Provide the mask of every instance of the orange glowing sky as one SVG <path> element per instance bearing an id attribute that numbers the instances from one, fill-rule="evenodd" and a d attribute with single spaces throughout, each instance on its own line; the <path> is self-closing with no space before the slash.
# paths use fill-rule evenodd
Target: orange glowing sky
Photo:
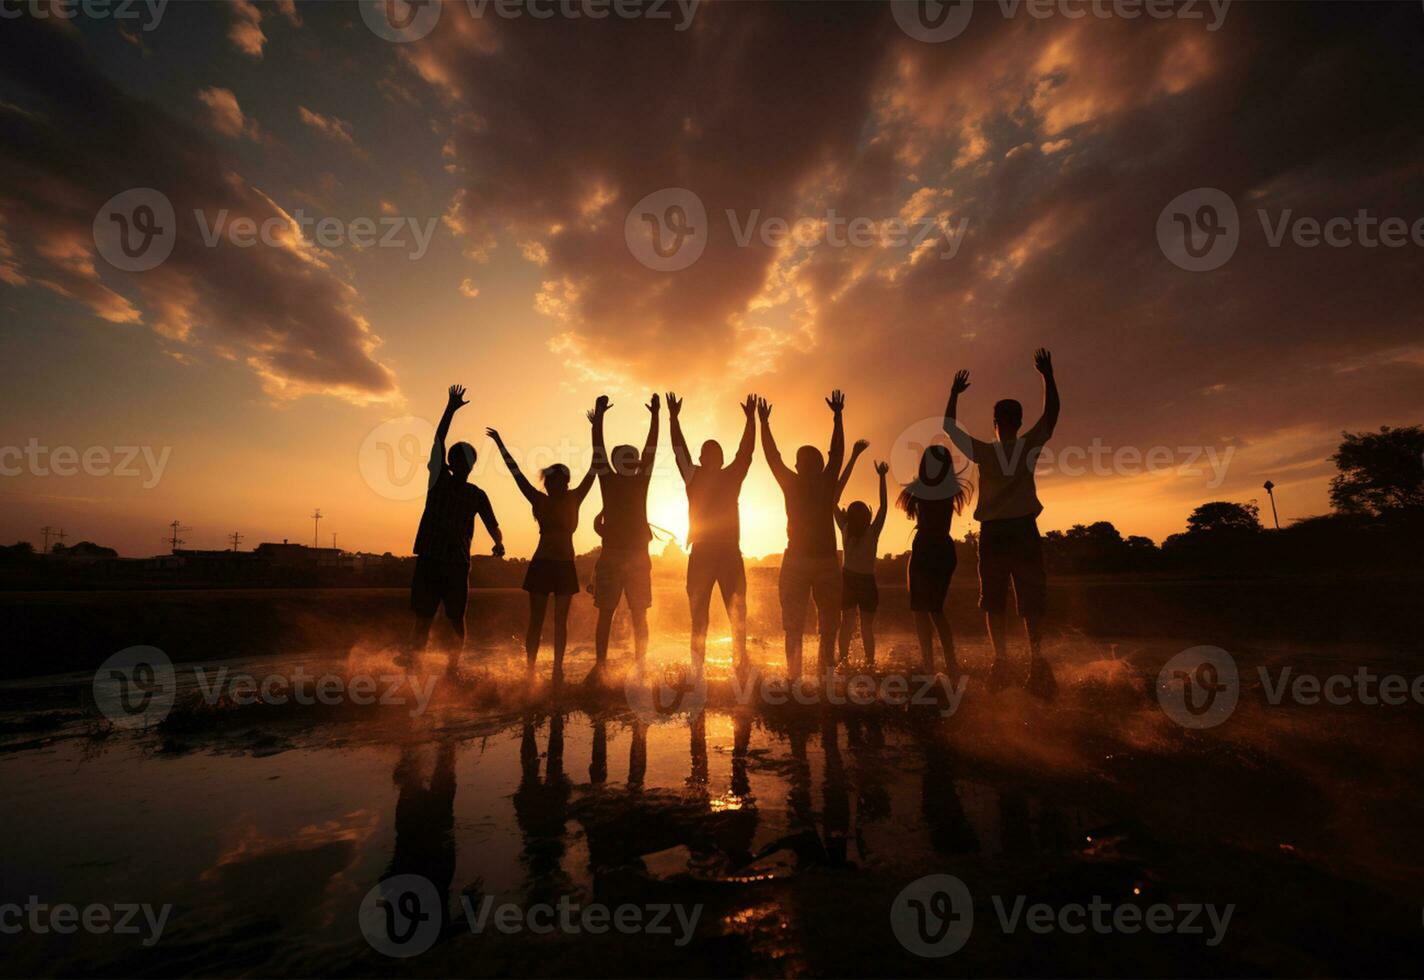
<path id="1" fill-rule="evenodd" d="M 5 315 L 0 541 L 38 540 L 43 524 L 138 555 L 160 553 L 169 521 L 182 520 L 189 548 L 312 537 L 311 510 L 322 508 L 321 545 L 408 554 L 422 503 L 399 491 L 414 477 L 400 435 L 437 420 L 449 383 L 467 384 L 471 400 L 451 432 L 481 450 L 475 478 L 491 495 L 514 556 L 533 551 L 535 524 L 483 433 L 492 424 L 521 457 L 588 466 L 587 410 L 601 391 L 613 397 L 608 440 L 642 445 L 651 391 L 680 391 L 689 441 L 738 442 L 746 392 L 767 396 L 782 451 L 829 439 L 828 390 L 846 390 L 848 437 L 872 441 L 846 498 L 873 500 L 872 459 L 889 458 L 895 479 L 911 479 L 915 448 L 931 438 L 955 368 L 974 372 L 963 420 L 986 438 L 993 401 L 1016 396 L 1035 417 L 1041 392 L 1029 358 L 1037 345 L 1053 349 L 1065 408 L 1053 447 L 1070 458 L 1040 478 L 1045 530 L 1107 518 L 1124 533 L 1165 538 L 1204 500 L 1255 500 L 1273 479 L 1284 520 L 1322 512 L 1339 431 L 1419 422 L 1424 361 L 1416 308 L 1422 249 L 1269 247 L 1256 214 L 1421 216 L 1421 135 L 1399 110 L 1395 92 L 1418 90 L 1419 9 L 1398 5 L 1333 13 L 1236 4 L 1223 22 L 1008 17 L 982 4 L 962 36 L 937 44 L 907 36 L 884 4 L 702 4 L 685 31 L 666 21 L 483 19 L 452 3 L 428 38 L 394 45 L 368 29 L 354 4 L 173 4 L 153 30 L 107 21 L 10 21 L 0 33 L 0 305 Z M 1221 188 L 1241 210 L 1240 247 L 1222 268 L 1192 273 L 1172 264 L 1157 243 L 1157 218 L 1172 198 L 1198 187 Z M 92 226 L 104 202 L 133 186 L 160 189 L 177 209 L 174 255 L 149 272 L 116 269 L 96 249 Z M 691 191 L 706 207 L 705 252 L 679 272 L 641 265 L 624 234 L 634 204 L 669 186 Z M 824 233 L 828 214 L 939 229 L 925 244 L 737 241 L 743 223 L 772 217 Z M 316 242 L 293 230 L 301 216 L 411 220 L 431 234 L 425 250 Z M 784 507 L 759 453 L 742 498 L 744 552 L 767 555 L 784 546 Z M 161 475 L 56 474 L 52 452 L 132 446 L 166 459 Z M 649 504 L 652 522 L 684 537 L 687 504 L 665 434 Z M 207 247 L 193 211 L 279 222 L 272 243 Z M 910 525 L 892 516 L 881 550 L 907 549 Z M 1078 449 L 1119 463 L 1096 475 Z M 38 467 L 16 453 L 33 444 L 51 452 Z M 576 543 L 593 547 L 591 499 Z M 965 229 L 950 256 L 943 231 Z"/>

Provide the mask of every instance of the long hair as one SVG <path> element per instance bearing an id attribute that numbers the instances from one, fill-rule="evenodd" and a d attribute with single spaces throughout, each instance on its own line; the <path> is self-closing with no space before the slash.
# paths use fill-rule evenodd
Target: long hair
<path id="1" fill-rule="evenodd" d="M 843 534 L 847 543 L 859 541 L 868 530 L 872 520 L 872 516 L 869 506 L 861 501 L 855 501 L 846 508 Z"/>
<path id="2" fill-rule="evenodd" d="M 902 488 L 896 500 L 896 505 L 912 519 L 918 519 L 922 503 L 927 501 L 950 500 L 955 514 L 961 514 L 974 490 L 972 484 L 963 477 L 964 470 L 954 470 L 950 453 L 946 446 L 935 444 L 926 448 L 922 454 L 916 480 Z"/>

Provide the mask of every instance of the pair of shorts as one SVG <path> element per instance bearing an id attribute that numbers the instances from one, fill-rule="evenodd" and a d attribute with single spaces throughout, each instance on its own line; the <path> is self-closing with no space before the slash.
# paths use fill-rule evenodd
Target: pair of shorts
<path id="1" fill-rule="evenodd" d="M 651 584 L 651 560 L 645 546 L 639 550 L 626 551 L 620 550 L 611 551 L 605 548 L 595 566 L 593 589 L 595 608 L 614 610 L 621 599 L 626 598 L 629 609 L 647 609 L 652 605 Z"/>
<path id="2" fill-rule="evenodd" d="M 687 594 L 693 599 L 710 598 L 715 587 L 720 587 L 724 600 L 729 599 L 734 595 L 746 595 L 746 581 L 743 558 L 739 550 L 734 548 L 711 548 L 694 545 L 689 556 L 687 575 Z"/>
<path id="3" fill-rule="evenodd" d="M 575 595 L 580 591 L 575 563 L 570 560 L 542 558 L 533 558 L 529 564 L 523 584 L 523 589 L 531 594 L 554 595 Z"/>
<path id="4" fill-rule="evenodd" d="M 981 524 L 979 547 L 980 608 L 987 612 L 1002 612 L 1006 606 L 1009 583 L 1012 579 L 1018 615 L 1024 617 L 1042 615 L 1046 606 L 1046 576 L 1041 541 L 1034 517 L 986 521 Z"/>
<path id="5" fill-rule="evenodd" d="M 788 553 L 783 557 L 778 588 L 782 611 L 783 629 L 789 633 L 803 633 L 809 601 L 814 598 L 821 630 L 834 629 L 838 619 L 841 595 L 841 570 L 836 556 L 816 557 L 793 556 Z"/>
<path id="6" fill-rule="evenodd" d="M 842 600 L 841 605 L 843 610 L 857 608 L 863 613 L 874 613 L 878 607 L 879 593 L 877 584 L 873 574 L 860 573 L 849 570 L 842 570 Z"/>
<path id="7" fill-rule="evenodd" d="M 469 567 L 466 561 L 433 558 L 425 556 L 417 556 L 411 588 L 410 609 L 418 615 L 432 618 L 443 603 L 446 616 L 452 620 L 463 620 L 467 608 Z"/>
<path id="8" fill-rule="evenodd" d="M 957 557 L 953 541 L 947 535 L 946 536 L 916 537 L 913 542 L 907 572 L 910 607 L 913 612 L 941 612 L 945 605 L 947 594 L 957 563 Z"/>

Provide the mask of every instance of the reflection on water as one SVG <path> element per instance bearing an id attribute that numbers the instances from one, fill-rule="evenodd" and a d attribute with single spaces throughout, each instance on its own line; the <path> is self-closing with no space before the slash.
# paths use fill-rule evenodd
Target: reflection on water
<path id="1" fill-rule="evenodd" d="M 1172 943 L 1173 973 L 1240 969 L 1298 928 L 1252 894 L 1289 884 L 1302 896 L 1348 896 L 1375 914 L 1389 905 L 1376 890 L 1282 858 L 1278 838 L 1301 841 L 1298 801 L 1319 797 L 1303 778 L 1241 766 L 1241 746 L 1225 752 L 1149 726 L 1150 706 L 1116 707 L 1121 717 L 1104 726 L 1102 703 L 1074 703 L 1070 673 L 1067 702 L 1050 709 L 1014 694 L 954 715 L 823 705 L 770 708 L 722 703 L 654 725 L 639 719 L 620 698 L 573 689 L 512 701 L 453 696 L 415 719 L 404 712 L 251 724 L 240 713 L 217 724 L 122 735 L 31 739 L 0 753 L 0 777 L 11 791 L 0 816 L 4 856 L 0 903 L 38 894 L 52 901 L 172 903 L 169 931 L 151 950 L 114 936 L 29 934 L 3 937 L 4 972 L 384 973 L 391 967 L 362 940 L 355 911 L 375 882 L 401 875 L 422 875 L 440 893 L 441 937 L 420 970 L 483 974 L 664 973 L 695 962 L 696 972 L 738 974 L 935 972 L 898 946 L 887 924 L 890 903 L 905 884 L 928 873 L 955 873 L 981 892 L 980 917 L 990 920 L 989 894 L 1235 902 L 1259 914 L 1238 920 L 1250 943 L 1214 951 Z M 489 897 L 500 903 L 683 902 L 707 908 L 687 948 L 657 937 L 471 934 L 463 909 Z M 1053 963 L 1131 973 L 1162 949 L 1126 940 L 1108 949 L 1064 946 Z M 979 935 L 963 956 L 986 972 L 1054 972 L 1020 947 Z M 1202 821 L 1264 808 L 1271 819 L 1228 837 Z M 1261 876 L 1260 886 L 1241 885 L 1243 870 Z"/>

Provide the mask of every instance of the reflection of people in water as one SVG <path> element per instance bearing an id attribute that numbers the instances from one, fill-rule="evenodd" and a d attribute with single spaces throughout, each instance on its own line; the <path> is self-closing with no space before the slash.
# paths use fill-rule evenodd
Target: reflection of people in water
<path id="1" fill-rule="evenodd" d="M 847 743 L 854 766 L 856 787 L 856 800 L 854 834 L 858 853 L 863 858 L 869 854 L 869 846 L 865 834 L 866 826 L 890 816 L 890 796 L 884 779 L 886 767 L 881 751 L 884 746 L 884 736 L 880 721 L 874 717 L 862 718 L 851 716 L 847 720 Z"/>
<path id="2" fill-rule="evenodd" d="M 978 839 L 967 817 L 955 785 L 956 770 L 954 753 L 937 732 L 929 732 L 920 740 L 925 756 L 925 767 L 922 786 L 921 811 L 927 826 L 931 845 L 937 853 L 948 855 L 977 852 L 980 846 Z"/>
<path id="3" fill-rule="evenodd" d="M 706 739 L 706 726 L 705 711 L 699 710 L 689 721 L 690 747 L 690 771 L 688 781 L 689 788 L 699 791 L 702 796 L 706 796 L 709 777 L 709 769 Z"/>
<path id="4" fill-rule="evenodd" d="M 526 716 L 523 725 L 520 754 L 521 764 L 521 780 L 513 798 L 515 816 L 523 837 L 521 860 L 527 871 L 530 901 L 557 900 L 557 896 L 568 893 L 569 885 L 562 864 L 565 851 L 565 828 L 572 785 L 563 770 L 564 717 L 556 712 L 550 716 L 548 743 L 544 778 L 540 780 L 540 762 L 534 717 Z"/>
<path id="5" fill-rule="evenodd" d="M 847 860 L 847 840 L 850 822 L 850 806 L 846 772 L 838 741 L 839 724 L 828 709 L 823 715 L 821 737 L 825 759 L 823 792 L 824 798 L 824 832 L 823 839 L 829 865 L 833 867 L 844 866 Z"/>
<path id="6" fill-rule="evenodd" d="M 401 875 L 412 874 L 422 876 L 434 884 L 441 900 L 439 912 L 442 931 L 449 925 L 448 898 L 455 871 L 456 853 L 453 831 L 456 784 L 454 769 L 456 748 L 452 742 L 442 742 L 438 749 L 433 767 L 427 779 L 423 770 L 421 746 L 412 744 L 403 747 L 392 778 L 399 792 L 395 814 L 395 843 L 391 862 L 381 880 Z"/>

